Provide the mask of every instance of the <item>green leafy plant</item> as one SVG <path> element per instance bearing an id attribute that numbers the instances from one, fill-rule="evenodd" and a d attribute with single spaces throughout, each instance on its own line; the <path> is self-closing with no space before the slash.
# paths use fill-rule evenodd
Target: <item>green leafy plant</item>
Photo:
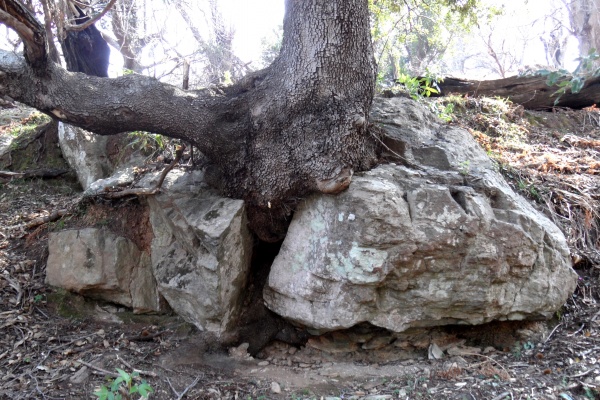
<path id="1" fill-rule="evenodd" d="M 600 56 L 595 49 L 591 49 L 587 55 L 578 58 L 579 64 L 577 68 L 571 73 L 563 68 L 556 71 L 542 70 L 537 71 L 538 74 L 546 77 L 546 84 L 551 87 L 556 85 L 559 89 L 554 92 L 553 95 L 558 95 L 553 105 L 557 105 L 561 98 L 568 90 L 574 94 L 579 93 L 583 88 L 587 79 L 600 76 L 600 68 L 594 68 L 594 61 L 598 60 Z"/>
<path id="2" fill-rule="evenodd" d="M 453 120 L 453 116 L 455 109 L 455 104 L 453 103 L 449 103 L 444 106 L 440 108 L 438 108 L 437 116 L 442 120 L 447 123 L 451 122 Z"/>
<path id="3" fill-rule="evenodd" d="M 463 175 L 468 175 L 470 171 L 470 160 L 466 160 L 459 163 L 459 173 Z"/>
<path id="4" fill-rule="evenodd" d="M 140 399 L 147 399 L 153 390 L 149 384 L 143 380 L 139 383 L 134 382 L 134 379 L 138 377 L 140 373 L 134 372 L 130 374 L 121 369 L 117 368 L 116 371 L 118 372 L 119 376 L 115 378 L 109 387 L 102 385 L 98 390 L 93 393 L 100 400 L 115 400 L 132 399 L 132 395 L 138 394 Z"/>
<path id="5" fill-rule="evenodd" d="M 133 131 L 135 132 L 130 132 L 128 136 L 132 141 L 127 146 L 135 147 L 143 151 L 158 150 L 165 150 L 167 143 L 166 139 L 162 135 L 139 131 Z"/>
<path id="6" fill-rule="evenodd" d="M 590 387 L 584 386 L 584 390 L 586 398 L 593 400 L 594 400 L 597 398 L 594 392 Z"/>
<path id="7" fill-rule="evenodd" d="M 397 81 L 400 85 L 404 86 L 410 97 L 417 101 L 425 97 L 429 97 L 433 94 L 438 94 L 437 84 L 440 80 L 429 74 L 424 77 L 415 77 L 402 73 L 399 77 Z"/>

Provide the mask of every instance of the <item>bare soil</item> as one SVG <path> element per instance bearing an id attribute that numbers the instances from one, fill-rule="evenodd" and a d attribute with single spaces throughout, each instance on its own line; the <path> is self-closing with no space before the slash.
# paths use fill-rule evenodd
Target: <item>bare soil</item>
<path id="1" fill-rule="evenodd" d="M 465 106 L 461 122 L 498 159 L 500 167 L 517 190 L 527 196 L 562 227 L 569 238 L 580 279 L 577 290 L 552 321 L 519 323 L 505 322 L 476 327 L 455 327 L 396 335 L 367 326 L 310 338 L 301 346 L 276 341 L 251 357 L 244 344 L 226 349 L 214 345 L 212 340 L 174 315 L 135 315 L 120 306 L 98 302 L 49 287 L 44 283 L 48 233 L 81 223 L 104 224 L 129 235 L 135 231 L 140 247 L 149 242 L 142 206 L 132 205 L 112 210 L 103 204 L 85 208 L 90 212 L 78 214 L 77 208 L 63 219 L 28 228 L 23 224 L 75 203 L 80 193 L 72 177 L 50 180 L 6 180 L 0 183 L 0 399 L 73 399 L 94 398 L 93 392 L 116 378 L 116 368 L 140 373 L 134 382 L 147 381 L 153 389 L 150 399 L 317 399 L 328 397 L 350 399 L 593 399 L 600 396 L 600 266 L 598 262 L 597 209 L 594 202 L 599 201 L 598 164 L 600 114 L 590 111 L 529 114 L 512 107 L 503 116 L 476 103 Z M 15 113 L 0 130 L 0 135 L 6 134 L 24 115 Z M 127 217 L 131 212 L 140 222 L 131 229 L 117 223 Z M 497 128 L 502 123 L 515 124 L 517 131 Z M 516 140 L 507 140 L 508 132 L 521 132 Z"/>

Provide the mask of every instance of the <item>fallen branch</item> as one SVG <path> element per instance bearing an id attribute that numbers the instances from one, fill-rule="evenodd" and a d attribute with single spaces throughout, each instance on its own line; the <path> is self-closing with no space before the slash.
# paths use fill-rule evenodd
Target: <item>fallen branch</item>
<path id="1" fill-rule="evenodd" d="M 51 178 L 55 178 L 69 172 L 69 170 L 63 169 L 40 169 L 36 170 L 31 170 L 19 172 L 5 171 L 0 171 L 0 178 L 8 179 L 21 178 L 19 179 L 40 178 L 48 179 Z"/>
<path id="2" fill-rule="evenodd" d="M 544 344 L 548 342 L 549 341 L 551 337 L 554 333 L 562 324 L 563 323 L 559 323 L 559 324 L 554 327 L 554 328 L 550 333 L 544 342 Z"/>
<path id="3" fill-rule="evenodd" d="M 121 198 L 132 195 L 141 196 L 146 196 L 153 195 L 159 192 L 165 179 L 167 175 L 181 159 L 185 148 L 186 147 L 182 145 L 177 147 L 175 157 L 173 161 L 163 170 L 156 185 L 152 189 L 144 188 L 134 188 L 122 190 L 123 191 L 106 192 L 98 194 L 98 196 L 111 199 L 116 199 Z"/>
<path id="4" fill-rule="evenodd" d="M 63 217 L 64 216 L 69 214 L 69 210 L 65 209 L 54 211 L 46 216 L 36 218 L 26 223 L 21 224 L 7 227 L 8 230 L 19 229 L 23 228 L 30 229 L 49 222 L 53 222 Z"/>
<path id="5" fill-rule="evenodd" d="M 479 97 L 479 96 L 508 98 L 514 103 L 521 104 L 525 109 L 542 110 L 549 110 L 555 107 L 567 107 L 575 109 L 579 109 L 590 106 L 596 103 L 600 92 L 600 77 L 595 77 L 587 80 L 579 93 L 573 93 L 569 90 L 561 96 L 557 104 L 555 103 L 558 96 L 554 94 L 560 88 L 559 83 L 567 81 L 571 78 L 566 77 L 559 80 L 555 86 L 548 86 L 546 77 L 539 75 L 533 76 L 516 76 L 495 80 L 487 80 L 481 81 L 460 79 L 449 77 L 438 83 L 442 96 L 453 93 Z"/>

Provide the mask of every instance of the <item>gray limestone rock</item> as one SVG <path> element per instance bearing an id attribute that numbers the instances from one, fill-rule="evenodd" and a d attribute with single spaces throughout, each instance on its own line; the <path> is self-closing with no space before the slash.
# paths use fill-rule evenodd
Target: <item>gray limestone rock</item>
<path id="1" fill-rule="evenodd" d="M 97 135 L 80 128 L 59 122 L 58 134 L 59 142 L 62 153 L 69 166 L 74 170 L 83 189 L 88 190 L 95 181 L 109 177 L 118 168 L 123 168 L 134 165 L 143 164 L 144 158 L 130 146 L 131 142 L 126 133 L 113 136 L 105 136 Z"/>
<path id="2" fill-rule="evenodd" d="M 64 157 L 69 165 L 76 173 L 81 186 L 86 189 L 96 180 L 107 177 L 112 170 L 112 166 L 106 155 L 106 145 L 108 140 L 108 136 L 101 136 L 67 124 L 59 123 L 58 134 L 60 147 Z"/>
<path id="3" fill-rule="evenodd" d="M 547 318 L 560 308 L 575 289 L 577 276 L 571 267 L 569 251 L 564 236 L 554 224 L 511 190 L 484 152 L 466 130 L 440 125 L 424 106 L 407 99 L 377 99 L 371 120 L 387 129 L 388 156 L 403 165 L 387 164 L 365 173 L 357 174 L 348 190 L 338 196 L 314 195 L 301 204 L 294 217 L 279 254 L 273 264 L 264 296 L 267 306 L 279 315 L 318 332 L 347 328 L 365 321 L 398 333 L 413 327 L 426 327 L 450 324 L 479 324 L 495 320 L 513 320 Z"/>
<path id="4" fill-rule="evenodd" d="M 161 301 L 153 275 L 148 254 L 139 250 L 135 244 L 126 238 L 118 236 L 106 229 L 88 228 L 79 230 L 67 230 L 49 234 L 49 251 L 46 280 L 48 284 L 91 297 L 97 298 L 131 307 L 137 313 L 156 311 L 162 311 Z"/>
<path id="5" fill-rule="evenodd" d="M 202 174 L 197 172 L 188 174 L 178 171 L 172 171 L 164 182 L 161 194 L 148 199 L 151 211 L 150 217 L 154 235 L 152 243 L 152 265 L 161 293 L 176 312 L 201 330 L 211 331 L 219 335 L 232 329 L 241 307 L 242 294 L 250 264 L 252 239 L 247 227 L 243 201 L 220 197 L 204 185 Z M 151 185 L 152 181 L 144 184 Z"/>

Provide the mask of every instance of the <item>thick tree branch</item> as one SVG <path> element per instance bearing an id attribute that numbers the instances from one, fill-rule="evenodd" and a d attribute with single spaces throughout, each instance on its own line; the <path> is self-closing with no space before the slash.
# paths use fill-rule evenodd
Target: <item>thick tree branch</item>
<path id="1" fill-rule="evenodd" d="M 244 141 L 240 136 L 247 128 L 247 102 L 242 95 L 225 96 L 222 92 L 218 93 L 208 90 L 187 92 L 149 77 L 133 74 L 114 79 L 101 78 L 68 72 L 53 63 L 49 63 L 44 76 L 39 76 L 23 59 L 11 52 L 0 50 L 0 93 L 33 107 L 61 121 L 104 135 L 137 130 L 153 132 L 191 142 L 205 153 L 225 155 L 238 152 Z"/>
<path id="2" fill-rule="evenodd" d="M 45 29 L 25 7 L 19 2 L 15 0 L 2 0 L 0 3 L 0 22 L 6 25 L 15 31 L 23 41 L 25 49 L 25 57 L 28 63 L 37 68 L 44 67 L 47 61 L 46 38 Z"/>

